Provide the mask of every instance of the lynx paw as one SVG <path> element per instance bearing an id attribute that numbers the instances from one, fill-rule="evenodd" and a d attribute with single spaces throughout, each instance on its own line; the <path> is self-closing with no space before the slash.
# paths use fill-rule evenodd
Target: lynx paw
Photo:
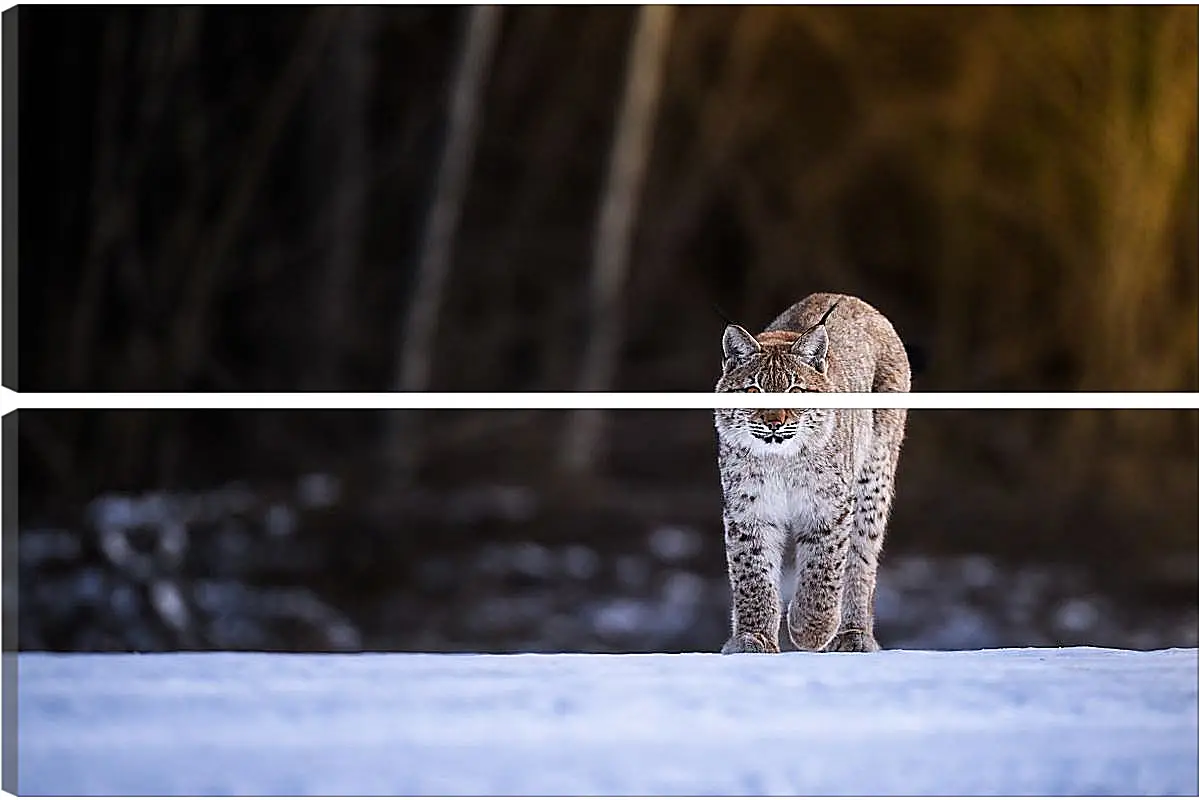
<path id="1" fill-rule="evenodd" d="M 734 634 L 726 643 L 721 650 L 721 654 L 746 653 L 780 653 L 779 645 L 764 634 L 758 633 L 743 633 Z"/>
<path id="2" fill-rule="evenodd" d="M 788 608 L 787 621 L 787 630 L 793 644 L 799 651 L 818 652 L 827 647 L 840 623 L 840 609 L 820 612 L 793 601 Z"/>
<path id="3" fill-rule="evenodd" d="M 873 635 L 859 631 L 845 631 L 836 635 L 824 650 L 828 652 L 876 652 L 882 649 Z"/>

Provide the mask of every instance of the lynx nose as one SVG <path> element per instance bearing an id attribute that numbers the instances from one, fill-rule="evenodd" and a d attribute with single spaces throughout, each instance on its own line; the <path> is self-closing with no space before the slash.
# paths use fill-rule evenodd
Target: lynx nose
<path id="1" fill-rule="evenodd" d="M 764 423 L 772 430 L 779 428 L 784 423 L 784 415 L 782 411 L 770 410 L 763 412 L 762 417 Z"/>

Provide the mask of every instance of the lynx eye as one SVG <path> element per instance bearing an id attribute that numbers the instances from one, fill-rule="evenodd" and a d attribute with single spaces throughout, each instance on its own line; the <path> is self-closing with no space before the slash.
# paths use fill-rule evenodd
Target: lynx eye
<path id="1" fill-rule="evenodd" d="M 750 386 L 745 389 L 746 392 L 751 393 L 759 393 L 760 389 L 755 386 Z"/>

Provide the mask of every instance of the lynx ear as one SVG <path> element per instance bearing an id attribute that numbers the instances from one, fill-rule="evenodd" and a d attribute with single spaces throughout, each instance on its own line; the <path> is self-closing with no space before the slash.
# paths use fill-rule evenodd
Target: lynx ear
<path id="1" fill-rule="evenodd" d="M 749 357 L 761 351 L 761 346 L 751 334 L 739 325 L 731 324 L 725 330 L 722 340 L 724 359 L 741 360 Z"/>
<path id="2" fill-rule="evenodd" d="M 829 343 L 826 327 L 822 324 L 818 325 L 806 332 L 792 345 L 791 352 L 822 374 L 826 372 Z"/>

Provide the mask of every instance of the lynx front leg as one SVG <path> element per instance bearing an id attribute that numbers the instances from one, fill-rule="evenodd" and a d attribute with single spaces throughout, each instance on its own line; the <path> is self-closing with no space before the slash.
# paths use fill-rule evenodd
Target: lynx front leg
<path id="1" fill-rule="evenodd" d="M 796 592 L 789 606 L 787 615 L 788 631 L 792 641 L 798 650 L 819 651 L 826 647 L 838 629 L 842 614 L 843 578 L 852 523 L 851 514 L 847 509 L 829 528 L 799 534 L 797 541 L 796 569 L 797 573 Z"/>
<path id="2" fill-rule="evenodd" d="M 766 526 L 734 522 L 726 518 L 725 523 L 726 554 L 732 598 L 732 635 L 722 648 L 721 653 L 758 652 L 779 653 L 778 633 L 781 616 L 781 601 L 778 585 L 781 571 L 782 533 Z"/>

